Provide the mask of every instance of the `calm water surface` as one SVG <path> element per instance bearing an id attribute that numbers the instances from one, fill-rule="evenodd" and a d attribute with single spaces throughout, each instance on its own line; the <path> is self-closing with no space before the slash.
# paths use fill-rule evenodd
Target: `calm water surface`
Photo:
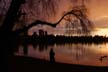
<path id="1" fill-rule="evenodd" d="M 87 65 L 94 66 L 108 66 L 108 43 L 100 44 L 84 44 L 78 43 L 80 44 L 70 44 L 56 45 L 58 44 L 50 45 L 34 45 L 30 44 L 24 47 L 25 46 L 21 45 L 19 46 L 17 52 L 16 50 L 15 55 L 18 55 L 32 57 L 42 59 L 49 60 L 49 53 L 51 48 L 53 48 L 53 49 L 55 53 L 55 58 L 56 62 L 60 62 L 64 63 L 75 64 Z M 104 57 L 102 61 L 98 60 L 103 56 L 107 56 L 105 59 Z"/>

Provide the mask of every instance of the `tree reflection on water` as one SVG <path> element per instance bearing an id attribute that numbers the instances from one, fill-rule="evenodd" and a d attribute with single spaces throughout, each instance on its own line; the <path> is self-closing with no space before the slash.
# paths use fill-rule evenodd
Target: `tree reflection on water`
<path id="1" fill-rule="evenodd" d="M 100 66 L 108 66 L 108 58 L 104 59 L 103 62 L 100 62 L 99 58 L 102 56 L 107 55 L 108 57 L 108 43 L 104 44 L 93 44 L 95 43 L 89 44 L 85 44 L 77 43 L 79 44 L 71 43 L 70 44 L 68 43 L 66 44 L 56 44 L 52 45 L 40 44 L 27 44 L 27 46 L 22 45 L 22 48 L 20 44 L 18 48 L 18 49 L 15 53 L 15 55 L 19 55 L 23 56 L 27 55 L 28 57 L 32 57 L 36 58 L 49 60 L 50 56 L 49 58 L 49 54 L 50 50 L 52 47 L 55 53 L 55 61 L 58 62 L 73 64 L 81 64 L 85 65 Z M 101 50 L 100 48 L 101 46 Z"/>

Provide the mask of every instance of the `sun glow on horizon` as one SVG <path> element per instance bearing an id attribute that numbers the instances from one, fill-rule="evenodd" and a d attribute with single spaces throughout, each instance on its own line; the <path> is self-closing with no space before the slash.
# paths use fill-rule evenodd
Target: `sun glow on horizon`
<path id="1" fill-rule="evenodd" d="M 108 16 L 106 14 L 105 16 L 101 16 L 94 19 L 94 21 L 96 21 L 104 19 L 108 19 Z"/>
<path id="2" fill-rule="evenodd" d="M 94 36 L 95 35 L 101 36 L 104 36 L 108 37 L 108 28 L 96 28 L 95 31 L 94 31 L 90 34 Z"/>

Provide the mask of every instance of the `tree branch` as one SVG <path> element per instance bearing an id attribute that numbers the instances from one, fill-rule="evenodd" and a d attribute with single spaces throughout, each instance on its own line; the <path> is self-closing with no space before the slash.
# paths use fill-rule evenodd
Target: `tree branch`
<path id="1" fill-rule="evenodd" d="M 87 32 L 89 32 L 89 30 L 87 26 L 87 24 L 85 24 L 84 19 L 85 21 L 85 16 L 83 16 L 81 10 L 72 10 L 68 12 L 63 15 L 58 21 L 54 23 L 50 23 L 45 21 L 37 20 L 34 22 L 30 24 L 25 28 L 23 29 L 26 29 L 22 31 L 28 31 L 30 28 L 39 24 L 43 25 L 47 25 L 52 27 L 56 27 L 65 17 L 65 16 L 69 15 L 73 15 L 80 20 L 81 26 L 82 26 L 82 30 L 86 33 Z M 88 20 L 88 26 L 92 25 L 91 24 L 90 20 L 88 19 L 86 17 L 86 20 Z M 79 12 L 81 14 L 76 14 Z"/>

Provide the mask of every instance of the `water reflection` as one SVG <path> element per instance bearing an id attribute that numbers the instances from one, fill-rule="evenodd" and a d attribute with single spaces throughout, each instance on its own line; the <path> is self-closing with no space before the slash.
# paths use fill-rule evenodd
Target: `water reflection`
<path id="1" fill-rule="evenodd" d="M 108 57 L 103 57 L 102 56 L 108 56 L 108 43 L 102 44 L 83 44 L 79 43 L 75 44 L 76 43 L 69 43 L 71 44 L 67 43 L 69 44 L 56 44 L 52 45 L 42 44 L 25 44 L 19 45 L 18 49 L 15 53 L 15 55 L 19 55 L 23 56 L 27 55 L 25 56 L 33 57 L 41 59 L 50 60 L 49 51 L 50 53 L 51 48 L 53 48 L 53 50 L 55 53 L 55 61 L 58 62 L 73 64 L 81 64 L 86 65 L 101 66 L 108 66 Z M 101 62 L 100 59 L 100 58 L 102 57 L 102 60 Z M 54 57 L 53 55 L 52 57 Z"/>

